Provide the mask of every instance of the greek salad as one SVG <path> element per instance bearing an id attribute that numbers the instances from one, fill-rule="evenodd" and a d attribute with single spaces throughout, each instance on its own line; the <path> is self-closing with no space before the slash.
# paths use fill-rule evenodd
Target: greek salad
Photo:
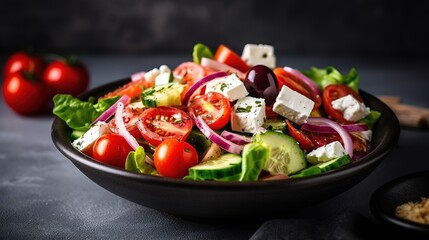
<path id="1" fill-rule="evenodd" d="M 372 130 L 381 113 L 367 107 L 358 92 L 359 77 L 354 67 L 346 74 L 341 74 L 335 67 L 318 68 L 314 67 L 301 71 L 288 66 L 277 66 L 273 46 L 262 44 L 246 44 L 241 55 L 224 45 L 220 45 L 215 51 L 203 44 L 199 43 L 194 46 L 192 54 L 193 60 L 181 63 L 173 68 L 163 65 L 158 68 L 133 74 L 130 82 L 101 97 L 82 100 L 66 94 L 55 94 L 53 113 L 64 121 L 70 128 L 70 138 L 74 147 L 97 161 L 137 173 L 200 181 L 252 181 L 307 177 L 330 171 L 359 160 L 371 150 Z"/>

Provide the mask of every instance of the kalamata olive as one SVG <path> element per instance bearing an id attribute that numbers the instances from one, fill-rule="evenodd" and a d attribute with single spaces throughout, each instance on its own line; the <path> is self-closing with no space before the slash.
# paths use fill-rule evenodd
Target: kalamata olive
<path id="1" fill-rule="evenodd" d="M 275 75 L 271 69 L 264 65 L 255 65 L 247 72 L 244 83 L 246 88 L 248 91 L 250 96 L 264 98 L 267 106 L 273 105 L 277 96 L 278 92 L 278 85 L 277 80 Z"/>

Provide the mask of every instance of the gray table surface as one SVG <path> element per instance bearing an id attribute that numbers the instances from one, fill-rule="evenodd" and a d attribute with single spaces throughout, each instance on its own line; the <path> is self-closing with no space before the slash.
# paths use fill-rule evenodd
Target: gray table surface
<path id="1" fill-rule="evenodd" d="M 282 224 L 275 220 L 263 222 L 257 221 L 230 223 L 207 223 L 185 220 L 130 202 L 115 195 L 98 186 L 81 173 L 77 168 L 56 149 L 51 140 L 50 133 L 53 116 L 21 117 L 12 112 L 1 97 L 0 104 L 0 239 L 245 239 L 263 237 L 271 223 Z M 379 227 L 369 208 L 369 200 L 372 193 L 383 184 L 395 178 L 411 173 L 429 169 L 429 162 L 427 156 L 427 148 L 429 141 L 429 131 L 406 128 L 402 128 L 398 144 L 383 162 L 364 180 L 344 193 L 308 209 L 303 210 L 301 215 L 288 219 L 282 219 L 289 224 L 308 222 L 305 227 L 314 227 L 315 219 L 330 219 L 340 216 L 348 217 L 357 214 L 367 221 L 368 226 Z M 352 67 L 356 67 L 361 77 L 361 88 L 374 95 L 398 95 L 407 103 L 429 108 L 429 94 L 428 61 L 404 59 L 370 59 L 299 57 L 289 56 L 278 59 L 279 65 L 287 65 L 300 69 L 307 69 L 311 66 L 323 67 L 331 65 L 336 67 L 344 73 Z M 186 60 L 190 60 L 191 56 L 102 56 L 82 55 L 82 59 L 88 66 L 91 73 L 91 88 L 128 76 L 136 71 L 149 70 L 164 63 L 173 67 Z M 285 237 L 274 234 L 269 237 Z"/>

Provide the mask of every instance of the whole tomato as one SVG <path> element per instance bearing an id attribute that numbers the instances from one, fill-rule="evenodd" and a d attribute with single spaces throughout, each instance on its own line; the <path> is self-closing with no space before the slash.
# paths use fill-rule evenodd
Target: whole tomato
<path id="1" fill-rule="evenodd" d="M 2 91 L 5 101 L 12 110 L 19 114 L 24 115 L 31 115 L 41 113 L 47 110 L 48 100 L 48 96 L 46 90 L 41 81 L 38 80 L 37 76 L 28 72 L 22 71 L 17 71 L 19 72 L 12 73 L 5 77 L 2 87 Z"/>
<path id="2" fill-rule="evenodd" d="M 125 164 L 128 153 L 133 150 L 127 142 L 124 137 L 118 134 L 113 133 L 109 133 L 101 136 L 94 142 L 92 153 L 92 157 L 98 161 L 114 166 L 122 168 L 125 168 Z"/>
<path id="3" fill-rule="evenodd" d="M 67 59 L 55 60 L 48 65 L 43 74 L 43 80 L 46 86 L 50 90 L 51 96 L 59 93 L 64 94 L 70 94 L 75 96 L 83 92 L 88 88 L 89 82 L 89 74 L 86 66 L 75 58 L 71 58 Z"/>
<path id="4" fill-rule="evenodd" d="M 182 178 L 188 174 L 188 170 L 189 168 L 198 164 L 198 154 L 194 147 L 188 143 L 184 141 L 180 141 L 177 139 L 167 139 L 162 142 L 155 150 L 153 157 L 155 166 L 157 170 L 162 176 L 174 178 Z"/>
<path id="5" fill-rule="evenodd" d="M 45 65 L 45 62 L 43 58 L 38 55 L 28 53 L 23 51 L 20 51 L 13 54 L 8 58 L 6 62 L 3 70 L 4 72 L 4 78 L 13 73 L 18 72 L 22 70 L 29 72 L 34 73 L 35 76 L 42 76 Z"/>

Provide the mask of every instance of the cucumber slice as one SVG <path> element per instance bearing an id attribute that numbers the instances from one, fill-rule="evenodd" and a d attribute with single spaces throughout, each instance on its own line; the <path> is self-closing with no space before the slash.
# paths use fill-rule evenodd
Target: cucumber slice
<path id="1" fill-rule="evenodd" d="M 321 172 L 326 172 L 340 167 L 349 163 L 352 161 L 349 155 L 345 155 L 336 159 L 331 160 L 327 162 L 317 164 L 316 166 L 317 166 L 323 171 Z"/>
<path id="2" fill-rule="evenodd" d="M 296 178 L 309 176 L 316 175 L 322 173 L 321 169 L 316 166 L 312 166 L 307 168 L 306 168 L 300 171 L 299 173 L 295 174 L 289 176 L 289 178 Z"/>
<path id="3" fill-rule="evenodd" d="M 287 129 L 285 120 L 279 119 L 268 119 L 263 123 L 262 127 L 268 130 L 275 130 L 280 131 L 284 133 L 286 133 L 286 131 Z"/>
<path id="4" fill-rule="evenodd" d="M 181 94 L 183 90 L 183 85 L 175 82 L 157 86 L 144 90 L 141 94 L 142 102 L 144 106 L 148 107 L 171 106 L 176 106 L 181 105 Z"/>
<path id="5" fill-rule="evenodd" d="M 301 177 L 310 176 L 330 171 L 341 167 L 352 162 L 352 161 L 349 155 L 344 155 L 344 156 L 325 162 L 312 166 L 308 168 L 304 169 L 298 173 L 290 176 L 292 178 L 296 178 Z"/>
<path id="6" fill-rule="evenodd" d="M 210 160 L 204 161 L 193 167 L 189 168 L 189 176 L 185 179 L 202 180 L 208 180 L 219 179 L 235 175 L 241 172 L 241 166 L 242 160 L 240 155 L 232 154 L 224 154 L 218 158 Z"/>
<path id="7" fill-rule="evenodd" d="M 267 160 L 263 169 L 269 172 L 274 175 L 280 174 L 284 174 L 289 175 L 297 172 L 305 168 L 307 164 L 305 158 L 303 151 L 299 146 L 296 140 L 290 136 L 274 131 L 269 130 L 264 133 L 260 133 L 256 134 L 254 138 L 254 142 L 262 142 L 270 147 L 270 156 L 268 160 Z"/>
<path id="8" fill-rule="evenodd" d="M 234 175 L 221 178 L 216 178 L 213 180 L 218 181 L 239 181 L 241 176 L 241 172 L 239 173 Z"/>

